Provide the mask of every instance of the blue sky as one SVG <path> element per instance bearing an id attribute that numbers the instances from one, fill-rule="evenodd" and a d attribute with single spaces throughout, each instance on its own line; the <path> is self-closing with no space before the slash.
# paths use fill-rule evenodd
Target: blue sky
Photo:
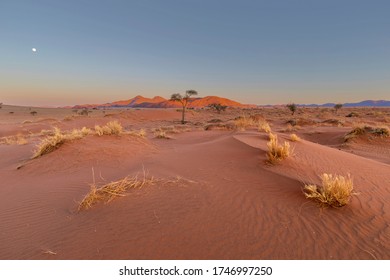
<path id="1" fill-rule="evenodd" d="M 79 1 L 36 0 L 32 1 L 0 0 L 0 102 L 21 105 L 70 105 L 84 103 L 98 103 L 131 98 L 139 94 L 148 97 L 158 95 L 168 98 L 173 93 L 194 89 L 199 92 L 199 96 L 216 95 L 230 98 L 245 103 L 261 104 L 342 102 L 369 99 L 390 99 L 390 1 L 358 1 L 276 0 L 272 1 L 162 0 L 158 1 L 146 0 Z M 30 50 L 37 47 L 36 54 Z"/>

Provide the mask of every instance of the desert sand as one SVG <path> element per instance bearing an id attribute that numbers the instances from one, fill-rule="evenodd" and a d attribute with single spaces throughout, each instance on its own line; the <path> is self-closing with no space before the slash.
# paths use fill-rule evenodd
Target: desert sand
<path id="1" fill-rule="evenodd" d="M 347 141 L 343 138 L 359 123 L 374 126 L 390 126 L 390 108 L 341 108 L 337 114 L 330 108 L 299 108 L 294 116 L 284 107 L 249 109 L 232 109 L 219 113 L 209 110 L 191 110 L 187 112 L 187 124 L 180 125 L 181 112 L 176 109 L 138 109 L 92 110 L 88 116 L 81 116 L 71 109 L 52 109 L 20 107 L 3 105 L 0 115 L 0 259 L 302 259 L 390 259 L 390 137 L 361 135 Z M 303 195 L 304 183 L 319 183 L 321 173 L 351 175 L 357 193 L 346 206 L 338 208 L 324 207 Z M 78 210 L 80 202 L 94 183 L 99 186 L 137 174 L 142 179 L 144 172 L 155 180 L 153 184 L 129 191 L 107 203 L 97 203 L 89 209 Z M 268 133 L 258 130 L 256 126 L 236 127 L 234 120 L 241 116 L 266 120 L 280 141 L 288 141 L 293 151 L 290 157 L 273 166 L 266 162 Z M 55 127 L 67 131 L 84 127 L 92 129 L 91 135 L 65 143 L 51 153 L 32 159 L 36 147 Z M 93 133 L 95 125 L 102 126 L 111 121 L 118 121 L 126 132 L 145 130 L 145 138 L 130 134 L 97 136 Z M 170 139 L 156 137 L 154 132 L 160 128 Z M 296 142 L 289 141 L 292 132 L 302 139 Z M 353 117 L 345 117 L 352 112 L 357 114 Z"/>

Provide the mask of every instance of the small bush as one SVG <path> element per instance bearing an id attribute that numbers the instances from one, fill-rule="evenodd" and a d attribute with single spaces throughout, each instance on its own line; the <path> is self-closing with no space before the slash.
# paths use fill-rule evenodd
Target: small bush
<path id="1" fill-rule="evenodd" d="M 289 143 L 285 141 L 283 145 L 279 145 L 278 142 L 277 135 L 270 133 L 269 134 L 270 141 L 267 144 L 268 149 L 267 154 L 267 158 L 269 163 L 274 164 L 278 163 L 282 160 L 285 159 L 290 156 L 290 147 Z"/>
<path id="2" fill-rule="evenodd" d="M 390 132 L 388 128 L 386 127 L 372 127 L 368 125 L 362 124 L 361 125 L 357 125 L 348 133 L 344 136 L 344 141 L 348 141 L 359 136 L 366 134 L 370 134 L 374 136 L 384 137 L 388 137 L 390 136 Z"/>
<path id="3" fill-rule="evenodd" d="M 376 127 L 378 128 L 374 128 L 372 132 L 374 135 L 384 137 L 389 137 L 390 135 L 390 133 L 389 128 L 385 127 Z"/>
<path id="4" fill-rule="evenodd" d="M 348 174 L 348 177 L 344 177 L 340 175 L 334 175 L 325 173 L 321 175 L 322 186 L 318 186 L 310 184 L 304 186 L 304 193 L 306 198 L 313 199 L 317 201 L 322 205 L 328 205 L 334 207 L 340 207 L 345 205 L 349 202 L 352 195 L 357 195 L 353 191 L 353 183 L 351 178 Z"/>

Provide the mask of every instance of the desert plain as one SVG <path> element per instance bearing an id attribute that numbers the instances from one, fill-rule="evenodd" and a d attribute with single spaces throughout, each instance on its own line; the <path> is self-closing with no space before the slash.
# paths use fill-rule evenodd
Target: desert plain
<path id="1" fill-rule="evenodd" d="M 0 114 L 0 259 L 267 259 L 390 259 L 390 137 L 376 128 L 388 129 L 390 122 L 390 108 L 342 108 L 337 112 L 332 108 L 299 108 L 294 115 L 284 106 L 253 108 L 230 108 L 219 113 L 210 109 L 187 110 L 185 124 L 181 124 L 181 112 L 177 109 L 91 109 L 87 115 L 80 115 L 81 110 L 53 108 L 34 108 L 3 105 Z M 319 184 L 322 173 L 351 176 L 355 192 L 346 206 L 340 207 L 325 206 L 305 197 L 303 190 L 305 184 Z M 89 192 L 129 177 L 141 183 L 135 187 L 83 207 L 81 203 Z M 269 131 L 277 135 L 279 143 L 288 142 L 292 151 L 287 158 L 275 164 L 267 162 Z M 48 153 L 37 155 L 36 151 L 42 142 L 55 136 L 56 132 L 68 138 Z M 98 133 L 109 123 L 119 125 L 118 133 Z M 290 134 L 298 136 L 293 142 Z"/>

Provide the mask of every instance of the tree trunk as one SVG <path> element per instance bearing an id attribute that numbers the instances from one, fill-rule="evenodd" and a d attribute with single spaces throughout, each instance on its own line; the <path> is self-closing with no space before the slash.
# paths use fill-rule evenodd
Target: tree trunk
<path id="1" fill-rule="evenodd" d="M 185 106 L 183 106 L 182 113 L 182 119 L 181 123 L 184 124 L 185 124 Z"/>

